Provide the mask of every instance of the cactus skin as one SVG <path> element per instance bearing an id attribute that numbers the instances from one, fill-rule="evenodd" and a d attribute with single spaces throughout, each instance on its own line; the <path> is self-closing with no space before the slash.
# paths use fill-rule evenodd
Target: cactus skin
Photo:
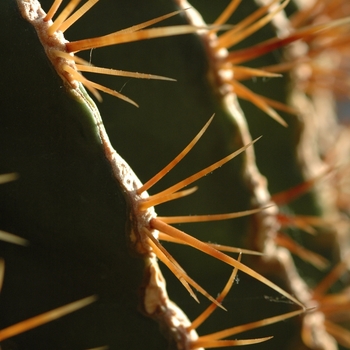
<path id="1" fill-rule="evenodd" d="M 2 23 L 11 23 L 11 37 L 1 31 L 1 46 L 11 50 L 8 57 L 16 56 L 16 64 L 4 57 L 2 68 L 5 73 L 1 83 L 2 96 L 10 96 L 0 104 L 6 112 L 2 117 L 2 141 L 1 173 L 15 171 L 21 174 L 20 180 L 1 189 L 2 228 L 28 239 L 31 243 L 31 248 L 13 247 L 1 243 L 1 254 L 5 259 L 7 280 L 1 295 L 1 314 L 6 315 L 0 328 L 24 318 L 78 298 L 97 293 L 101 297 L 99 302 L 78 314 L 5 342 L 3 348 L 11 347 L 44 349 L 56 342 L 57 348 L 86 348 L 108 344 L 113 348 L 165 349 L 167 345 L 154 323 L 140 315 L 135 308 L 137 304 L 136 292 L 142 277 L 143 263 L 127 254 L 124 231 L 126 206 L 120 190 L 112 180 L 93 126 L 79 104 L 66 95 L 59 78 L 49 65 L 32 30 L 14 14 L 15 9 L 11 0 L 1 3 Z M 124 92 L 130 94 L 142 106 L 138 109 L 107 96 L 99 107 L 113 144 L 144 182 L 174 157 L 215 111 L 216 116 L 212 127 L 182 165 L 167 176 L 161 184 L 163 188 L 220 158 L 235 148 L 237 130 L 206 80 L 207 61 L 200 40 L 194 36 L 162 39 L 92 52 L 94 64 L 104 60 L 103 66 L 167 75 L 178 79 L 177 83 L 127 81 Z M 253 136 L 265 134 L 257 148 L 257 162 L 263 174 L 268 177 L 272 194 L 298 183 L 304 178 L 294 156 L 295 142 L 298 127 L 289 116 L 290 129 L 283 130 L 254 108 L 243 105 Z M 200 181 L 200 192 L 179 201 L 157 208 L 158 215 L 214 213 L 248 209 L 252 194 L 242 178 L 243 159 L 238 159 Z M 274 293 L 240 273 L 240 283 L 235 286 L 225 305 L 230 312 L 217 312 L 201 330 L 203 334 L 236 324 L 241 324 L 289 310 L 288 305 L 269 301 L 275 297 Z M 78 35 L 75 31 L 80 28 L 86 37 L 119 29 L 174 10 L 175 4 L 158 1 L 149 5 L 139 1 L 105 3 L 98 6 L 102 14 L 88 13 L 67 37 Z M 229 273 L 229 268 L 186 248 L 174 246 L 171 253 L 183 260 L 187 271 L 208 287 L 208 291 L 214 295 L 219 292 Z M 244 246 L 250 223 L 248 218 L 229 222 L 180 226 L 201 239 L 239 246 Z M 299 327 L 291 322 L 258 331 L 259 336 L 274 334 L 276 339 L 265 344 L 255 345 L 259 350 L 292 346 L 291 326 L 298 335 Z M 193 319 L 204 307 L 206 300 L 196 305 L 173 277 L 164 270 L 170 295 Z M 319 212 L 311 194 L 298 203 L 312 214 Z M 284 91 L 287 81 L 282 79 L 276 82 L 261 83 L 262 89 L 276 83 L 272 91 Z M 309 279 L 318 280 L 323 276 L 301 262 L 302 268 L 311 270 Z M 287 162 L 275 164 L 277 156 L 272 156 L 274 149 Z M 183 23 L 184 19 L 180 16 L 171 22 Z M 117 301 L 126 309 L 113 308 Z M 95 18 L 103 18 L 95 28 Z M 30 51 L 37 59 L 27 59 Z M 332 259 L 332 252 L 326 251 L 325 255 Z M 16 313 L 11 305 L 16 305 L 20 313 Z M 60 112 L 48 115 L 47 110 Z M 105 20 L 110 13 L 113 21 Z M 50 5 L 42 2 L 44 9 Z M 9 93 L 11 87 L 16 93 Z"/>
<path id="2" fill-rule="evenodd" d="M 125 230 L 126 214 L 126 205 L 120 189 L 112 178 L 92 119 L 85 106 L 75 100 L 62 89 L 62 82 L 50 65 L 33 29 L 21 17 L 14 1 L 1 2 L 1 13 L 3 23 L 9 23 L 13 36 L 2 34 L 1 44 L 13 51 L 18 59 L 18 66 L 7 60 L 3 61 L 5 72 L 1 85 L 2 95 L 8 95 L 8 89 L 14 81 L 20 82 L 15 95 L 11 94 L 2 103 L 2 125 L 7 132 L 2 138 L 2 171 L 15 168 L 21 178 L 11 186 L 4 185 L 1 193 L 2 227 L 10 232 L 15 232 L 31 241 L 28 249 L 1 243 L 1 252 L 6 262 L 5 281 L 1 296 L 1 328 L 88 295 L 99 295 L 99 301 L 82 311 L 80 315 L 73 315 L 3 342 L 2 349 L 22 348 L 35 349 L 89 348 L 110 344 L 112 348 L 137 348 L 140 340 L 128 331 L 134 328 L 141 332 L 142 341 L 147 348 L 162 349 L 166 347 L 165 339 L 160 337 L 157 324 L 141 315 L 137 309 L 138 301 L 137 292 L 142 281 L 144 268 L 142 260 L 131 256 L 128 252 Z M 34 60 L 28 52 L 28 47 L 36 52 Z M 39 91 L 35 88 L 37 82 L 41 87 Z M 118 318 L 124 313 L 130 316 Z M 34 136 L 33 142 L 27 143 Z"/>

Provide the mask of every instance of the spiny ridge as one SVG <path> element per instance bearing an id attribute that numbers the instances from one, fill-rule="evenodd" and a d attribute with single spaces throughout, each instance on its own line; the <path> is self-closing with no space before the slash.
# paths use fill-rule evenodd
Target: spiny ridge
<path id="1" fill-rule="evenodd" d="M 212 172 L 234 158 L 244 151 L 253 144 L 261 138 L 259 137 L 246 145 L 242 147 L 238 150 L 230 154 L 222 159 L 200 171 L 189 177 L 183 180 L 163 191 L 162 191 L 155 195 L 151 196 L 146 200 L 154 200 L 157 198 L 162 198 L 167 195 L 175 192 L 180 190 L 185 187 L 201 178 L 211 172 Z"/>
<path id="2" fill-rule="evenodd" d="M 154 176 L 144 184 L 141 188 L 137 190 L 137 194 L 141 195 L 140 194 L 148 190 L 160 180 L 170 171 L 189 153 L 205 132 L 214 118 L 213 114 L 210 119 L 208 121 L 200 131 L 188 145 L 182 150 L 178 156 L 173 159 L 170 163 Z"/>
<path id="3" fill-rule="evenodd" d="M 152 218 L 150 222 L 151 227 L 156 230 L 185 242 L 196 249 L 201 251 L 219 260 L 220 260 L 233 267 L 237 267 L 243 272 L 258 280 L 281 294 L 298 305 L 304 309 L 304 307 L 298 300 L 288 293 L 252 269 L 232 258 L 226 255 L 205 243 L 167 224 L 156 218 Z"/>
<path id="4" fill-rule="evenodd" d="M 188 276 L 184 270 L 170 254 L 154 237 L 150 231 L 146 230 L 145 232 L 150 239 L 150 245 L 159 259 L 164 263 L 185 287 L 193 298 L 198 302 L 199 302 L 198 298 L 195 295 L 189 285 L 191 285 L 197 290 L 211 301 L 224 310 L 227 310 L 223 306 L 218 303 L 215 298 L 214 298 L 208 293 L 198 284 L 194 280 Z"/>
<path id="5" fill-rule="evenodd" d="M 78 65 L 63 65 L 63 70 L 65 73 L 59 74 L 66 79 L 67 75 L 71 78 L 66 80 L 71 83 L 75 80 L 83 84 L 95 97 L 98 101 L 102 102 L 102 97 L 98 91 L 102 91 L 106 93 L 121 99 L 138 107 L 134 101 L 122 94 L 85 78 L 78 71 L 119 76 L 147 79 L 154 79 L 171 81 L 175 80 L 163 76 L 103 68 L 94 66 L 81 59 L 77 58 L 72 54 L 79 51 L 84 50 L 127 42 L 135 41 L 154 38 L 192 33 L 196 32 L 199 29 L 192 26 L 172 26 L 161 28 L 144 29 L 187 10 L 183 10 L 175 11 L 118 31 L 104 36 L 90 39 L 79 40 L 74 42 L 67 42 L 65 45 L 67 52 L 60 52 L 52 50 L 54 56 L 63 58 L 74 61 Z M 73 12 L 80 2 L 80 0 L 71 0 L 61 12 L 48 29 L 48 35 L 51 36 L 58 32 L 63 33 L 90 10 L 99 0 L 89 0 L 77 10 Z M 52 20 L 63 0 L 56 0 L 51 7 L 44 19 L 46 22 Z"/>

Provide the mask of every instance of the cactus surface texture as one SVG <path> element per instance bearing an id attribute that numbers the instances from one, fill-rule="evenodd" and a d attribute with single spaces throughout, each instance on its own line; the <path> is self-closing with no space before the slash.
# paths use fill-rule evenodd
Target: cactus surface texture
<path id="1" fill-rule="evenodd" d="M 349 126 L 337 114 L 337 105 L 349 98 L 349 63 L 350 5 L 347 0 L 191 0 L 81 0 L 1 0 L 0 7 L 1 80 L 0 85 L 0 350 L 120 349 L 125 350 L 190 350 L 242 346 L 247 349 L 328 350 L 350 349 L 349 244 Z"/>

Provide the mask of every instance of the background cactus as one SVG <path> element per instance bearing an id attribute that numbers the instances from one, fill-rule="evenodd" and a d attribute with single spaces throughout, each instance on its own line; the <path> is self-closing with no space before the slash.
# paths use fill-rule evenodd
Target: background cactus
<path id="1" fill-rule="evenodd" d="M 1 254 L 6 264 L 4 284 L 1 295 L 1 329 L 27 318 L 90 295 L 98 295 L 99 300 L 88 307 L 54 322 L 2 342 L 2 349 L 84 349 L 108 345 L 112 349 L 165 349 L 168 345 L 154 321 L 143 316 L 137 309 L 139 288 L 143 278 L 144 265 L 143 260 L 129 254 L 125 232 L 127 206 L 119 186 L 115 183 L 101 146 L 96 128 L 87 108 L 70 97 L 48 60 L 33 28 L 20 16 L 15 0 L 1 2 L 0 15 L 5 29 L 1 31 L 2 55 L 1 108 L 1 173 L 15 172 L 21 175 L 17 182 L 1 185 L 1 228 L 29 240 L 30 247 L 11 246 L 1 242 Z M 216 161 L 246 143 L 246 138 L 264 136 L 256 145 L 256 163 L 260 171 L 268 180 L 268 188 L 255 166 L 254 155 L 249 151 L 198 182 L 199 190 L 188 197 L 156 207 L 159 215 L 215 214 L 237 211 L 266 205 L 270 202 L 269 195 L 284 191 L 321 173 L 330 147 L 319 141 L 326 132 L 337 138 L 339 129 L 332 118 L 326 131 L 319 129 L 319 139 L 311 141 L 317 150 L 312 153 L 302 130 L 312 128 L 307 118 L 317 114 L 320 94 L 323 103 L 333 108 L 332 91 L 317 90 L 308 98 L 292 78 L 256 79 L 246 83 L 253 91 L 284 103 L 290 100 L 293 107 L 302 107 L 297 116 L 280 112 L 289 128 L 283 128 L 251 103 L 241 103 L 250 130 L 245 129 L 243 113 L 232 95 L 219 94 L 217 85 L 212 85 L 212 61 L 208 57 L 203 36 L 194 34 L 138 42 L 98 49 L 79 55 L 99 66 L 157 74 L 177 79 L 177 83 L 98 76 L 95 80 L 122 92 L 140 104 L 138 108 L 106 94 L 98 106 L 113 146 L 130 165 L 142 181 L 146 181 L 175 157 L 202 127 L 212 114 L 216 114 L 211 126 L 190 154 L 149 192 L 156 193 Z M 306 286 L 314 287 L 338 261 L 346 257 L 347 226 L 340 232 L 338 209 L 332 197 L 322 197 L 330 182 L 324 181 L 324 187 L 307 191 L 300 199 L 286 205 L 287 213 L 314 215 L 336 215 L 337 225 L 324 225 L 317 236 L 309 236 L 294 227 L 288 232 L 297 241 L 331 261 L 327 271 L 322 271 L 295 257 L 299 273 L 294 276 L 285 273 L 279 257 L 287 252 L 275 246 L 275 229 L 279 224 L 274 212 L 235 220 L 209 223 L 181 224 L 181 229 L 202 240 L 263 251 L 268 257 L 242 260 L 290 292 L 298 294 L 300 282 L 306 281 L 298 298 L 302 295 Z M 242 273 L 238 273 L 239 278 L 224 303 L 229 312 L 218 310 L 197 330 L 200 335 L 284 313 L 295 309 L 275 292 Z M 106 34 L 188 6 L 186 2 L 154 1 L 150 3 L 133 0 L 127 2 L 102 0 L 66 32 L 69 41 Z M 163 243 L 189 274 L 213 296 L 220 292 L 233 269 L 188 247 Z M 262 344 L 248 346 L 262 349 L 305 348 L 301 340 L 302 317 L 240 335 L 242 339 L 274 335 L 274 339 Z M 198 305 L 171 273 L 163 268 L 169 295 L 193 321 L 209 302 L 200 296 Z M 192 1 L 192 5 L 200 12 L 207 23 L 213 23 L 228 3 Z M 236 47 L 246 47 L 275 36 L 275 27 L 267 25 Z M 229 22 L 237 23 L 258 8 L 253 1 L 246 1 L 237 8 Z M 283 57 L 282 50 L 259 57 L 251 66 L 262 67 L 278 63 Z M 186 24 L 193 13 L 191 8 L 160 25 Z M 336 343 L 322 338 L 320 348 L 328 349 Z M 345 276 L 335 287 L 341 291 L 348 281 Z M 341 232 L 343 238 L 342 251 L 338 249 L 337 239 Z M 293 3 L 286 8 L 289 15 L 297 10 Z M 41 2 L 46 12 L 51 6 L 50 0 Z M 302 302 L 310 302 L 308 294 Z M 294 265 L 287 265 L 289 273 Z M 347 346 L 346 333 L 342 333 Z"/>

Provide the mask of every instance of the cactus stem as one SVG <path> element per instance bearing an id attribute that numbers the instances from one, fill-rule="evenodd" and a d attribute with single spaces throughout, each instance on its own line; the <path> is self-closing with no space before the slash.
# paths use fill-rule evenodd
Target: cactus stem
<path id="1" fill-rule="evenodd" d="M 219 66 L 225 70 L 229 70 L 233 72 L 233 79 L 225 79 L 234 89 L 238 97 L 248 100 L 254 104 L 282 125 L 286 127 L 287 125 L 284 121 L 273 108 L 279 109 L 295 115 L 295 111 L 283 104 L 260 96 L 252 92 L 236 81 L 256 77 L 280 77 L 280 75 L 274 74 L 270 75 L 271 72 L 263 71 L 265 70 L 230 65 L 231 61 L 230 59 L 231 55 L 227 54 L 223 61 Z M 286 0 L 277 6 L 278 0 L 273 0 L 266 5 L 261 7 L 239 23 L 232 29 L 223 34 L 218 37 L 215 49 L 218 51 L 223 48 L 228 49 L 248 37 L 271 21 L 275 15 L 286 7 L 290 0 Z M 240 2 L 232 1 L 229 5 L 218 18 L 220 23 L 223 19 L 227 20 L 233 7 L 233 12 Z"/>
<path id="2" fill-rule="evenodd" d="M 47 15 L 41 8 L 37 10 L 37 18 L 34 22 L 23 5 L 19 0 L 19 4 L 22 8 L 22 13 L 35 27 L 46 51 L 49 58 L 59 74 L 71 87 L 75 89 L 79 86 L 78 82 L 82 83 L 95 97 L 101 103 L 102 98 L 98 90 L 114 96 L 134 105 L 134 106 L 139 107 L 134 101 L 122 94 L 99 84 L 93 82 L 83 77 L 78 70 L 94 73 L 145 79 L 153 79 L 173 81 L 175 80 L 163 76 L 109 69 L 100 67 L 96 67 L 82 59 L 74 56 L 73 52 L 89 49 L 83 45 L 88 44 L 93 48 L 127 42 L 160 37 L 186 34 L 196 32 L 199 28 L 192 26 L 177 26 L 161 28 L 155 28 L 147 30 L 141 30 L 149 26 L 174 16 L 186 10 L 186 9 L 175 11 L 144 22 L 99 38 L 87 39 L 70 43 L 65 40 L 63 33 L 95 5 L 99 0 L 89 0 L 72 15 L 71 14 L 80 2 L 80 0 L 71 0 L 59 15 L 52 24 L 52 19 L 62 2 L 61 0 L 55 0 Z"/>
<path id="3" fill-rule="evenodd" d="M 247 273 L 265 283 L 276 290 L 281 291 L 283 290 L 242 264 L 237 265 L 237 261 L 221 253 L 220 250 L 241 252 L 240 248 L 235 248 L 204 243 L 178 230 L 167 224 L 167 222 L 189 222 L 208 221 L 230 219 L 259 212 L 265 208 L 261 208 L 243 212 L 214 215 L 206 215 L 190 217 L 158 218 L 154 218 L 149 221 L 150 228 L 157 230 L 163 239 L 192 246 L 214 257 L 224 261 L 235 267 L 241 268 Z M 257 139 L 225 157 L 219 161 L 161 192 L 152 196 L 140 199 L 137 205 L 138 211 L 142 213 L 149 208 L 161 203 L 191 194 L 196 188 L 192 188 L 186 191 L 178 191 L 185 187 L 221 166 L 242 152 L 248 147 L 258 140 Z M 202 129 L 180 154 L 143 186 L 136 191 L 139 196 L 161 179 L 183 159 L 198 141 L 208 127 L 213 118 L 213 115 Z M 184 275 L 183 269 L 175 262 L 171 256 L 147 228 L 145 232 L 150 239 L 149 244 L 160 260 L 163 261 L 166 265 L 185 286 L 188 291 L 188 286 L 183 283 Z M 213 301 L 213 298 L 203 290 L 203 294 Z M 185 280 L 193 286 L 195 281 Z M 190 293 L 193 297 L 193 292 L 189 290 Z M 288 293 L 284 295 L 289 297 Z M 219 256 L 215 255 L 219 252 Z M 300 306 L 300 303 L 296 301 Z"/>
<path id="4" fill-rule="evenodd" d="M 220 93 L 231 92 L 233 88 L 236 95 L 240 98 L 248 100 L 282 125 L 286 127 L 286 123 L 273 108 L 279 109 L 288 113 L 297 114 L 295 110 L 279 102 L 265 98 L 252 92 L 237 81 L 254 77 L 281 77 L 275 72 L 269 72 L 266 70 L 235 66 L 231 54 L 227 50 L 245 39 L 260 29 L 272 20 L 276 14 L 284 9 L 291 0 L 286 0 L 278 5 L 280 0 L 272 0 L 266 5 L 261 7 L 236 25 L 231 29 L 224 33 L 218 36 L 213 35 L 203 36 L 208 42 L 206 46 L 210 52 L 207 54 L 218 62 L 212 62 L 213 68 L 213 73 L 216 77 Z M 215 23 L 223 24 L 235 10 L 241 2 L 233 0 L 229 4 L 218 18 Z M 221 28 L 209 30 L 209 34 L 214 34 Z M 226 85 L 226 89 L 221 89 L 222 85 Z"/>
<path id="5" fill-rule="evenodd" d="M 276 37 L 253 46 L 238 50 L 222 51 L 231 48 L 251 35 L 272 20 L 275 15 L 286 7 L 289 1 L 283 1 L 280 5 L 278 0 L 272 0 L 244 19 L 231 29 L 217 37 L 213 36 L 205 38 L 210 43 L 206 46 L 210 49 L 209 55 L 218 61 L 213 63 L 215 76 L 219 72 L 217 79 L 219 87 L 225 83 L 231 85 L 239 98 L 248 100 L 273 118 L 281 122 L 281 117 L 274 111 L 277 109 L 292 114 L 298 114 L 298 111 L 279 102 L 268 99 L 250 92 L 247 88 L 238 85 L 237 80 L 248 79 L 255 76 L 263 76 L 269 72 L 284 72 L 296 67 L 301 63 L 308 62 L 307 74 L 303 73 L 298 74 L 299 84 L 304 93 L 313 94 L 316 88 L 327 89 L 332 86 L 333 91 L 341 95 L 348 96 L 348 81 L 343 78 L 349 74 L 346 67 L 339 69 L 324 67 L 324 60 L 320 62 L 316 60 L 321 53 L 331 49 L 344 52 L 348 41 L 348 32 L 347 27 L 350 21 L 347 17 L 323 23 L 328 18 L 332 18 L 333 12 L 338 6 L 329 3 L 325 4 L 320 1 L 316 1 L 316 6 L 302 14 L 293 23 L 295 31 L 286 37 L 282 38 Z M 303 40 L 308 44 L 308 51 L 304 57 L 293 57 L 291 62 L 283 63 L 269 67 L 264 67 L 255 71 L 238 65 L 256 58 L 274 50 L 292 43 L 298 40 Z M 216 25 L 225 23 L 241 2 L 232 0 L 215 22 Z M 315 20 L 316 25 L 311 25 L 300 28 L 296 28 L 308 21 Z M 208 33 L 215 33 L 220 29 L 212 29 Z M 231 91 L 229 88 L 222 91 Z M 317 16 L 322 18 L 318 20 Z"/>

